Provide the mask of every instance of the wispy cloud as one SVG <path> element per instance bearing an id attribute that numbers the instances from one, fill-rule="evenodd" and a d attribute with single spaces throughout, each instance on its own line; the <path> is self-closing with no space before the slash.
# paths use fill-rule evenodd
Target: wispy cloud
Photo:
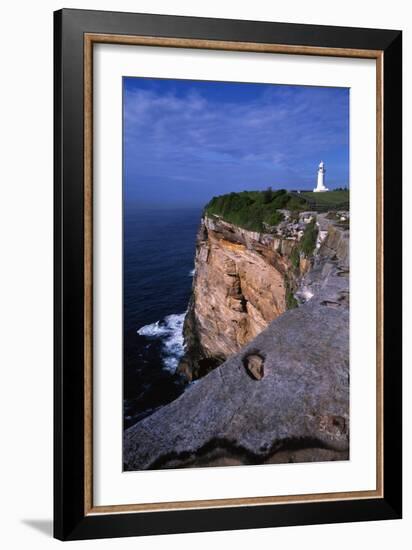
<path id="1" fill-rule="evenodd" d="M 335 180 L 336 184 L 347 184 L 348 172 L 349 101 L 347 89 L 224 83 L 136 79 L 125 79 L 124 112 L 124 125 L 126 184 L 131 197 L 147 197 L 162 194 L 166 200 L 193 197 L 199 202 L 221 192 L 249 188 L 261 188 L 268 185 L 285 187 L 310 186 L 314 182 L 317 163 L 322 159 L 326 162 L 331 181 Z"/>

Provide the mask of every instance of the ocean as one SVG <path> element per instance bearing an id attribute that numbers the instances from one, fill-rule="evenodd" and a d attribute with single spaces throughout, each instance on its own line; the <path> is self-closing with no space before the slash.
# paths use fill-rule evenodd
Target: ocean
<path id="1" fill-rule="evenodd" d="M 195 240 L 201 217 L 201 208 L 143 209 L 132 205 L 126 207 L 124 213 L 124 271 L 123 280 L 124 328 L 124 371 L 123 382 L 124 428 L 128 427 L 178 397 L 188 385 L 175 371 L 184 350 L 182 330 L 184 318 L 191 292 L 194 271 Z"/>

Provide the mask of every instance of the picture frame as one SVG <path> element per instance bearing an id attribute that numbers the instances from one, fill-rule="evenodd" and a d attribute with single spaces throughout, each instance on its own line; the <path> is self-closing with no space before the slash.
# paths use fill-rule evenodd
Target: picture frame
<path id="1" fill-rule="evenodd" d="M 247 21 L 64 9 L 54 13 L 54 141 L 54 244 L 54 324 L 54 536 L 61 540 L 70 540 L 330 523 L 402 518 L 402 413 L 401 330 L 402 134 L 402 31 Z M 93 49 L 99 43 L 195 50 L 257 52 L 267 54 L 297 55 L 375 60 L 376 66 L 376 233 L 377 327 L 376 336 L 376 489 L 364 491 L 236 498 L 140 504 L 95 506 L 93 499 L 93 233 Z"/>

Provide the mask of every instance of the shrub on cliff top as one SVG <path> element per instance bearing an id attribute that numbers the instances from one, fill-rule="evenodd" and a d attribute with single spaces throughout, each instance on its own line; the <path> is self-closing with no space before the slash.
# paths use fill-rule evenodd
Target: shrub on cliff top
<path id="1" fill-rule="evenodd" d="M 270 187 L 265 191 L 246 191 L 238 193 L 231 193 L 212 198 L 205 208 L 205 213 L 211 215 L 217 215 L 229 222 L 249 230 L 254 231 L 262 232 L 265 224 L 272 226 L 278 225 L 284 218 L 279 209 L 286 208 L 294 210 L 298 209 L 303 210 L 304 202 L 286 192 L 284 189 L 273 191 Z"/>
<path id="2" fill-rule="evenodd" d="M 270 226 L 274 226 L 278 225 L 282 220 L 283 222 L 284 217 L 281 212 L 277 211 L 273 211 L 270 215 L 264 217 L 264 222 Z"/>
<path id="3" fill-rule="evenodd" d="M 273 192 L 271 187 L 268 187 L 263 193 L 263 200 L 265 204 L 266 204 L 270 203 L 273 199 Z"/>

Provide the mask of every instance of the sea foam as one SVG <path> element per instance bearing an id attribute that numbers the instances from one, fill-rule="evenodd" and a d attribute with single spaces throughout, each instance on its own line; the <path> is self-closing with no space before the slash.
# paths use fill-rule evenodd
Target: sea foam
<path id="1" fill-rule="evenodd" d="M 166 316 L 163 320 L 144 326 L 136 331 L 141 336 L 153 339 L 159 338 L 162 342 L 162 356 L 164 368 L 174 373 L 184 352 L 183 324 L 186 312 L 179 314 L 173 314 Z"/>

